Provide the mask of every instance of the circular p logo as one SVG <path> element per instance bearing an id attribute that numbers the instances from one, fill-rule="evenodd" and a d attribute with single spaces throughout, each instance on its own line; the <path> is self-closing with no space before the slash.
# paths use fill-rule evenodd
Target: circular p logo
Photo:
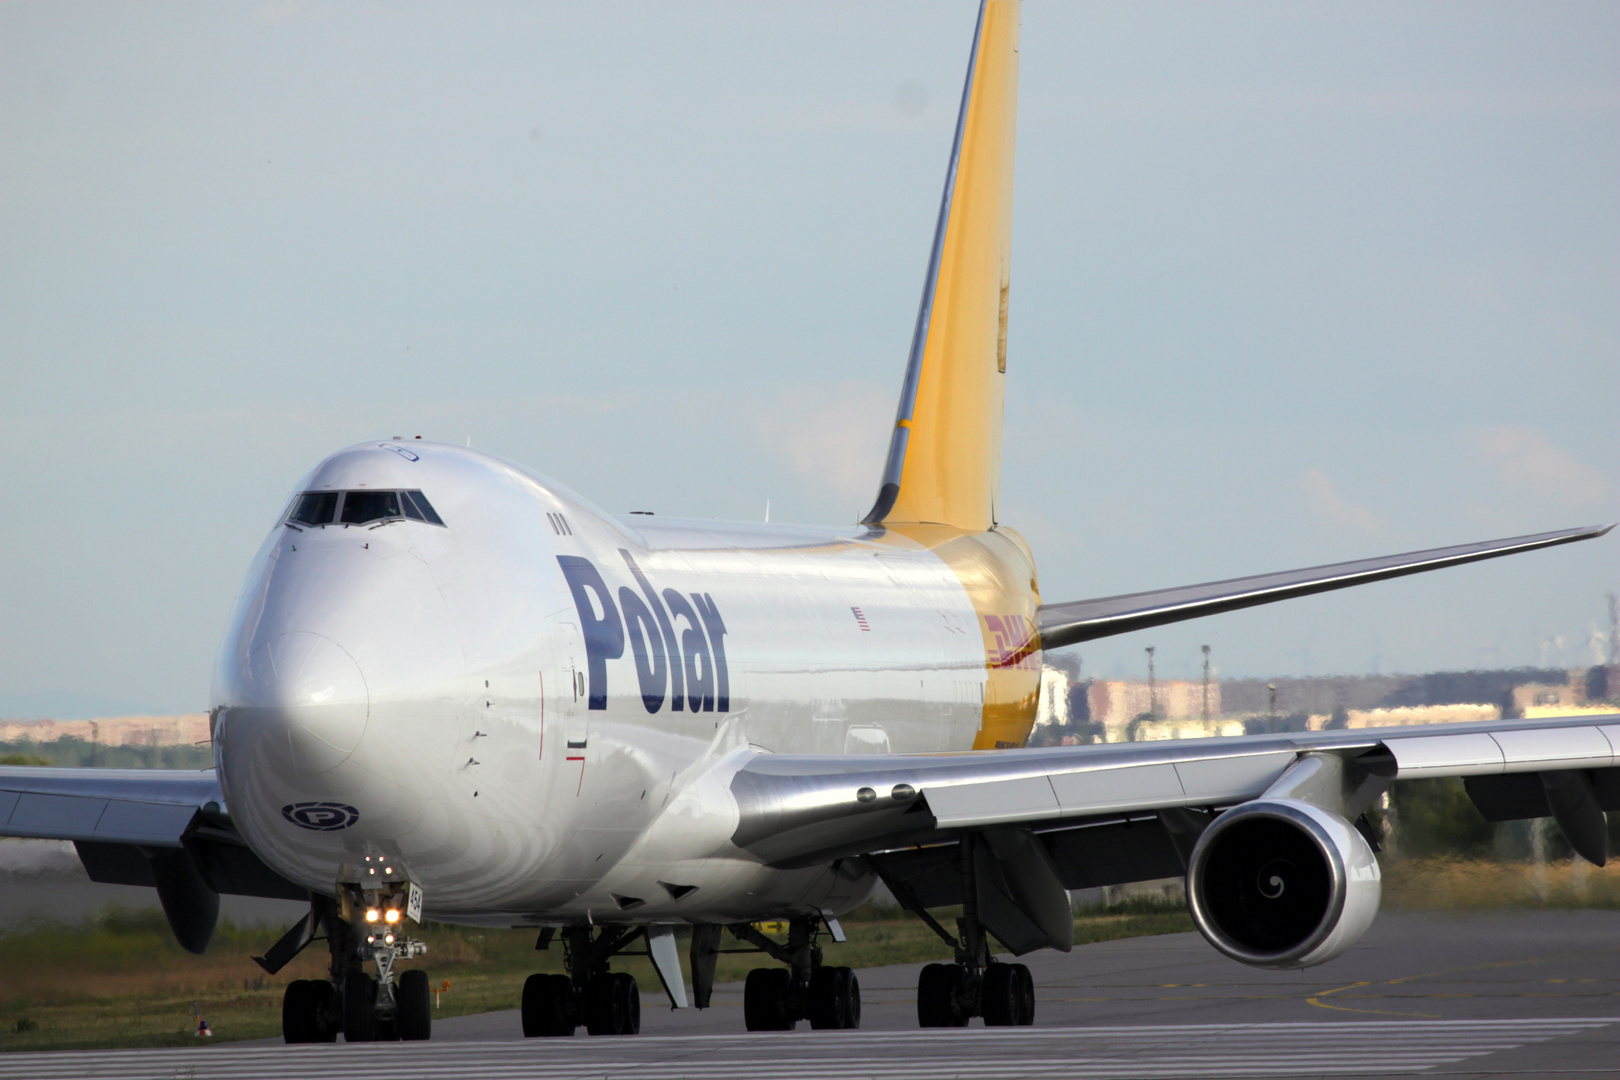
<path id="1" fill-rule="evenodd" d="M 302 828 L 317 831 L 334 831 L 347 828 L 358 820 L 359 812 L 354 807 L 334 802 L 301 802 L 282 807 L 282 814 L 290 822 Z"/>

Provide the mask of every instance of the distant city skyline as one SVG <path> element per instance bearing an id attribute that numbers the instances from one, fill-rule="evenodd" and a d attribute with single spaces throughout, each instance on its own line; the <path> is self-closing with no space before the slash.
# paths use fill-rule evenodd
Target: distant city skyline
<path id="1" fill-rule="evenodd" d="M 853 522 L 871 502 L 900 384 L 976 3 L 418 5 L 13 3 L 0 5 L 0 414 L 11 448 L 0 474 L 0 716 L 78 717 L 204 711 L 213 653 L 248 562 L 302 473 L 342 445 L 397 434 L 473 444 L 555 478 L 612 511 L 786 521 Z M 1025 2 L 1001 519 L 1032 542 L 1045 600 L 1070 600 L 1620 519 L 1620 52 L 1620 8 L 1597 3 L 1111 4 Z M 1596 541 L 1082 645 L 1087 672 L 1135 679 L 1152 644 L 1160 678 L 1198 678 L 1206 642 L 1225 677 L 1585 665 L 1607 644 L 1607 593 L 1620 590 L 1620 534 Z"/>

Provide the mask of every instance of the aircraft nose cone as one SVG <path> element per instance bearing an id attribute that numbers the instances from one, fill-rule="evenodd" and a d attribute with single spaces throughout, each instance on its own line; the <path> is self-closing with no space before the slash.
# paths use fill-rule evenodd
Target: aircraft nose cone
<path id="1" fill-rule="evenodd" d="M 241 700 L 234 704 L 232 721 L 239 728 L 256 729 L 255 752 L 266 755 L 266 763 L 278 771 L 302 777 L 322 773 L 342 763 L 358 745 L 368 722 L 370 702 L 367 684 L 356 660 L 336 642 L 316 633 L 296 631 L 280 634 L 258 645 L 251 653 L 240 683 Z"/>

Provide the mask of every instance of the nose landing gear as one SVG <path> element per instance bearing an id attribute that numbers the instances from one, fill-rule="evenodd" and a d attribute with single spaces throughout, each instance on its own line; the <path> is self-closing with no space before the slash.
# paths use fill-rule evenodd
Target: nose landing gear
<path id="1" fill-rule="evenodd" d="M 421 920 L 423 891 L 383 857 L 369 855 L 357 873 L 337 883 L 338 899 L 313 898 L 310 913 L 262 957 L 254 958 L 273 975 L 324 930 L 331 957 L 330 980 L 296 980 L 288 985 L 283 1002 L 283 1035 L 287 1043 L 334 1042 L 340 1031 L 347 1042 L 430 1039 L 431 1035 L 431 993 L 426 973 L 415 968 L 401 973 L 396 986 L 394 965 L 427 953 L 427 944 L 406 936 L 403 919 Z M 367 961 L 375 965 L 375 976 L 364 970 Z"/>
<path id="2" fill-rule="evenodd" d="M 349 881 L 339 881 L 342 917 L 357 938 L 342 976 L 343 1032 L 347 1042 L 390 1040 L 428 1040 L 431 1036 L 430 993 L 426 974 L 419 970 L 404 971 L 396 988 L 393 971 L 396 963 L 427 953 L 427 944 L 405 935 L 404 920 L 421 921 L 423 891 L 384 856 L 368 856 Z M 376 965 L 376 976 L 366 973 L 362 967 L 368 961 Z"/>

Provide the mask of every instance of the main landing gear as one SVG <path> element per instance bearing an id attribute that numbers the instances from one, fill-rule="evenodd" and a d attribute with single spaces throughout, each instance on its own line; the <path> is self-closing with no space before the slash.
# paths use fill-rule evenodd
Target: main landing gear
<path id="1" fill-rule="evenodd" d="M 858 980 L 852 968 L 822 964 L 822 952 L 816 940 L 822 920 L 802 917 L 789 921 L 789 941 L 785 947 L 746 923 L 729 927 L 735 936 L 785 964 L 788 968 L 758 968 L 749 972 L 744 987 L 744 1020 L 748 1031 L 792 1031 L 800 1020 L 809 1019 L 812 1029 L 855 1029 L 860 1027 L 861 1001 Z"/>
<path id="2" fill-rule="evenodd" d="M 567 974 L 533 974 L 525 982 L 521 1009 L 523 1032 L 528 1037 L 571 1037 L 581 1025 L 592 1035 L 634 1035 L 640 1031 L 639 987 L 630 975 L 609 971 L 609 959 L 644 939 L 648 954 L 673 1004 L 684 1008 L 687 1002 L 670 927 L 576 926 L 542 929 L 536 947 L 544 950 L 561 933 Z M 861 1010 L 859 984 L 851 968 L 823 965 L 816 939 L 822 920 L 801 917 L 790 922 L 789 942 L 784 946 L 747 923 L 728 926 L 731 934 L 752 948 L 720 950 L 721 925 L 709 924 L 692 927 L 691 953 L 693 1004 L 701 1010 L 710 1004 L 718 954 L 726 952 L 762 952 L 786 964 L 787 968 L 760 968 L 749 973 L 745 986 L 744 1009 L 746 1025 L 750 1031 L 790 1030 L 806 1018 L 814 1029 L 858 1029 Z M 837 940 L 843 940 L 835 922 L 828 922 Z"/>
<path id="3" fill-rule="evenodd" d="M 521 1009 L 523 1033 L 528 1037 L 573 1036 L 577 1027 L 584 1026 L 590 1035 L 635 1035 L 640 1031 L 640 998 L 638 985 L 631 975 L 608 971 L 609 958 L 646 932 L 642 928 L 584 927 L 565 927 L 562 932 L 567 974 L 534 974 L 525 981 Z M 542 931 L 538 948 L 548 945 L 554 931 L 550 927 Z"/>
<path id="4" fill-rule="evenodd" d="M 974 846 L 982 840 L 967 834 L 960 841 L 958 857 L 962 880 L 963 915 L 958 921 L 958 935 L 951 935 L 917 903 L 908 888 L 893 887 L 895 897 L 955 949 L 955 963 L 925 965 L 919 976 L 917 999 L 918 1023 L 923 1028 L 963 1027 L 975 1016 L 983 1017 L 986 1026 L 1032 1026 L 1035 1007 L 1034 983 L 1029 969 L 1023 964 L 1001 962 L 991 955 L 988 936 L 981 921 Z"/>
<path id="5" fill-rule="evenodd" d="M 368 857 L 356 881 L 339 882 L 339 901 L 318 897 L 312 899 L 311 912 L 262 957 L 255 958 L 268 973 L 276 973 L 323 930 L 331 956 L 329 980 L 295 980 L 286 987 L 282 1012 L 283 1032 L 286 1043 L 334 1042 L 341 1031 L 347 1042 L 426 1040 L 431 1037 L 431 991 L 426 973 L 418 969 L 403 971 L 395 984 L 394 965 L 427 952 L 427 945 L 405 936 L 404 918 L 421 918 L 421 890 L 393 872 L 393 867 L 380 857 Z M 375 964 L 375 976 L 364 969 L 367 962 Z"/>
<path id="6" fill-rule="evenodd" d="M 1034 987 L 1031 974 L 1025 964 L 992 962 L 977 972 L 967 964 L 928 964 L 920 973 L 917 1003 L 919 1024 L 923 1027 L 964 1027 L 972 1016 L 983 1016 L 986 1026 L 1030 1026 L 1034 1016 Z"/>

